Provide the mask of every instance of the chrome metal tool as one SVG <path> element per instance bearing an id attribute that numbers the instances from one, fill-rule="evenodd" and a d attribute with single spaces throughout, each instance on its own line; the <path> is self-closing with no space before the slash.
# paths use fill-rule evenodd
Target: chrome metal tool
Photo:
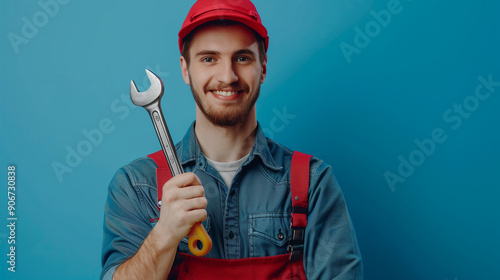
<path id="1" fill-rule="evenodd" d="M 143 92 L 139 92 L 133 80 L 131 81 L 130 88 L 130 96 L 133 104 L 145 108 L 148 112 L 151 118 L 171 172 L 171 176 L 175 176 L 184 173 L 182 166 L 179 160 L 167 126 L 162 113 L 160 101 L 164 91 L 164 86 L 162 81 L 157 75 L 146 69 L 146 72 L 151 84 L 150 88 Z M 188 235 L 188 246 L 190 250 L 194 255 L 201 256 L 206 255 L 211 248 L 212 244 L 211 239 L 203 227 L 201 223 L 196 223 L 191 229 Z M 202 247 L 200 249 L 197 243 L 201 242 Z"/>

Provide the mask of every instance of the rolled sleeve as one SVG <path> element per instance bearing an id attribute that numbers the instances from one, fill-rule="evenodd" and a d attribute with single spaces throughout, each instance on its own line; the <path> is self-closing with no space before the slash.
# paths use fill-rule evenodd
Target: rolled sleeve
<path id="1" fill-rule="evenodd" d="M 138 249 L 151 230 L 152 226 L 141 207 L 145 200 L 143 193 L 133 183 L 129 175 L 124 168 L 120 168 L 116 173 L 109 186 L 107 199 L 104 212 L 103 237 L 102 262 L 102 268 L 101 279 L 111 279 L 115 269 L 123 262 L 135 254 Z"/>
<path id="2" fill-rule="evenodd" d="M 101 278 L 103 280 L 112 280 L 113 278 L 114 273 L 118 266 L 119 265 L 115 265 L 111 267 L 106 271 L 103 271 L 104 276 L 103 274 Z"/>

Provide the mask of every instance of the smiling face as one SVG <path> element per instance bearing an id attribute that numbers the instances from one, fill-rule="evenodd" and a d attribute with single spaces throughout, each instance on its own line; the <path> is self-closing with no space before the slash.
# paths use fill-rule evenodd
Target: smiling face
<path id="1" fill-rule="evenodd" d="M 259 95 L 260 85 L 265 81 L 267 60 L 260 61 L 258 44 L 254 34 L 249 28 L 241 24 L 235 24 L 226 26 L 209 25 L 201 28 L 194 33 L 188 52 L 189 58 L 189 64 L 183 56 L 181 62 L 182 74 L 185 82 L 190 85 L 197 107 L 197 118 L 203 117 L 216 126 L 229 127 L 243 124 L 247 121 L 255 119 L 255 103 Z"/>

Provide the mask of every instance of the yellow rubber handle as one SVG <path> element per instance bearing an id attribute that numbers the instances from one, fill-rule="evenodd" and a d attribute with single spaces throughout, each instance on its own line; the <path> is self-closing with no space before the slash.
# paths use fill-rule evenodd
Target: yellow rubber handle
<path id="1" fill-rule="evenodd" d="M 193 226 L 188 234 L 188 247 L 191 252 L 196 256 L 203 256 L 207 254 L 211 249 L 212 245 L 212 241 L 210 237 L 201 223 L 200 221 Z M 200 249 L 198 245 L 200 241 L 202 246 Z"/>

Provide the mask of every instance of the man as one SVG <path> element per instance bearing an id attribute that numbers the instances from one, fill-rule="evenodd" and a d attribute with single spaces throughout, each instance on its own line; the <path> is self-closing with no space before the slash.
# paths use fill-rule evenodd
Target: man
<path id="1" fill-rule="evenodd" d="M 254 6 L 249 0 L 232 1 L 228 0 L 199 0 L 192 7 L 179 33 L 180 61 L 183 79 L 191 88 L 196 104 L 196 119 L 181 142 L 176 147 L 179 159 L 186 173 L 174 177 L 162 186 L 161 209 L 157 208 L 156 163 L 149 158 L 141 158 L 121 168 L 111 182 L 105 210 L 102 279 L 164 279 L 178 273 L 180 264 L 195 264 L 214 259 L 226 259 L 230 262 L 204 266 L 224 275 L 223 268 L 238 269 L 233 260 L 284 255 L 283 267 L 294 267 L 298 277 L 305 272 L 308 279 L 362 279 L 362 264 L 356 238 L 341 191 L 332 174 L 331 167 L 313 156 L 309 163 L 311 167 L 304 171 L 309 175 L 308 205 L 302 214 L 307 214 L 307 226 L 304 230 L 305 235 L 299 238 L 302 244 L 291 244 L 298 232 L 290 228 L 292 209 L 290 178 L 292 151 L 265 137 L 256 117 L 255 103 L 259 95 L 260 86 L 266 79 L 268 35 Z M 206 258 L 189 259 L 186 235 L 194 224 L 202 222 L 214 244 Z M 290 248 L 300 248 L 300 259 L 292 264 L 292 258 L 288 256 Z M 262 267 L 250 271 L 266 270 Z M 189 274 L 189 265 L 185 269 Z"/>

